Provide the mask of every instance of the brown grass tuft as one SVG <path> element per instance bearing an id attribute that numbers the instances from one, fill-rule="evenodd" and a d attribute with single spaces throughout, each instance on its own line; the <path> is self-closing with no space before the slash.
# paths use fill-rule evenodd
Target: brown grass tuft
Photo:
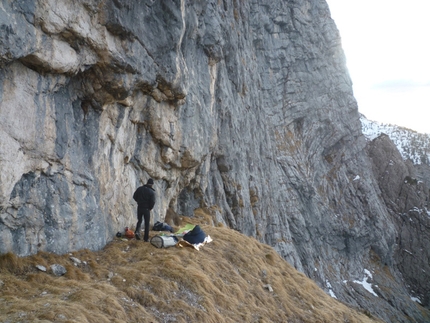
<path id="1" fill-rule="evenodd" d="M 27 266 L 26 261 L 20 258 L 12 253 L 9 252 L 0 256 L 0 272 L 7 272 L 18 275 L 22 274 L 28 269 Z"/>

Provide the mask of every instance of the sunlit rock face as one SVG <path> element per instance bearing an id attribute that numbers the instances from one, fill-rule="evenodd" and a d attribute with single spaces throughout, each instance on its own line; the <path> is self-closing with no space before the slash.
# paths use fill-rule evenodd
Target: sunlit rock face
<path id="1" fill-rule="evenodd" d="M 407 316 L 422 320 L 426 312 L 410 299 L 412 295 L 428 305 L 429 296 L 402 281 L 403 268 L 397 260 L 399 229 L 384 201 L 369 159 L 338 33 L 324 1 L 211 1 L 64 1 L 41 0 L 6 2 L 0 8 L 0 253 L 11 251 L 23 256 L 42 250 L 59 253 L 84 248 L 98 250 L 112 239 L 117 231 L 135 223 L 134 190 L 152 176 L 158 196 L 152 219 L 163 221 L 168 209 L 189 217 L 197 207 L 210 212 L 214 224 L 221 223 L 271 245 L 289 262 L 338 299 L 360 306 L 390 322 L 408 322 Z M 370 271 L 372 283 L 377 284 L 372 293 L 359 284 Z"/>

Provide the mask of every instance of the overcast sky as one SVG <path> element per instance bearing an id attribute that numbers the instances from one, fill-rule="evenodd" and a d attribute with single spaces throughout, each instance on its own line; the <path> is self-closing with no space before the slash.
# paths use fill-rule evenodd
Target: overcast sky
<path id="1" fill-rule="evenodd" d="M 346 56 L 348 69 L 353 82 L 353 90 L 358 103 L 359 111 L 371 120 L 403 126 L 424 133 L 430 133 L 430 0 L 327 0 L 333 18 L 341 34 L 343 48 Z"/>

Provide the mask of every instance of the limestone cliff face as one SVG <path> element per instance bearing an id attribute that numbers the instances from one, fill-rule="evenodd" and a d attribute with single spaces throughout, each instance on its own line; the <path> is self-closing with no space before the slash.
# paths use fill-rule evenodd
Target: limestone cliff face
<path id="1" fill-rule="evenodd" d="M 408 322 L 410 317 L 421 321 L 427 313 L 409 298 L 415 296 L 428 306 L 429 297 L 405 284 L 396 256 L 399 228 L 388 210 L 373 172 L 345 64 L 339 36 L 325 1 L 184 1 L 115 1 L 83 0 L 77 1 L 24 0 L 2 3 L 0 13 L 0 251 L 27 255 L 42 250 L 60 253 L 82 248 L 100 249 L 121 229 L 135 222 L 135 205 L 131 197 L 135 189 L 149 177 L 154 178 L 157 197 L 153 218 L 163 220 L 169 208 L 189 217 L 198 206 L 211 213 L 214 223 L 223 223 L 272 246 L 288 261 L 339 299 L 364 308 L 388 321 Z M 374 296 L 359 283 L 369 271 L 377 285 Z"/>

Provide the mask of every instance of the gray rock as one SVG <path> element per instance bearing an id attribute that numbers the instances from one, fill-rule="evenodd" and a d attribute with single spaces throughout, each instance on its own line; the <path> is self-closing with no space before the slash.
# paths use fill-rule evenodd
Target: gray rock
<path id="1" fill-rule="evenodd" d="M 71 259 L 74 263 L 76 265 L 82 264 L 82 261 L 79 259 L 75 257 L 70 257 L 70 261 Z"/>
<path id="2" fill-rule="evenodd" d="M 47 270 L 45 266 L 40 265 L 36 265 L 36 268 L 41 271 L 46 272 Z"/>
<path id="3" fill-rule="evenodd" d="M 53 274 L 57 276 L 61 276 L 67 273 L 67 271 L 65 267 L 61 265 L 58 264 L 54 264 L 50 266 L 51 269 Z"/>
<path id="4" fill-rule="evenodd" d="M 268 291 L 272 293 L 273 291 L 273 289 L 271 285 L 269 284 L 267 284 L 263 286 L 264 288 L 268 290 Z"/>

